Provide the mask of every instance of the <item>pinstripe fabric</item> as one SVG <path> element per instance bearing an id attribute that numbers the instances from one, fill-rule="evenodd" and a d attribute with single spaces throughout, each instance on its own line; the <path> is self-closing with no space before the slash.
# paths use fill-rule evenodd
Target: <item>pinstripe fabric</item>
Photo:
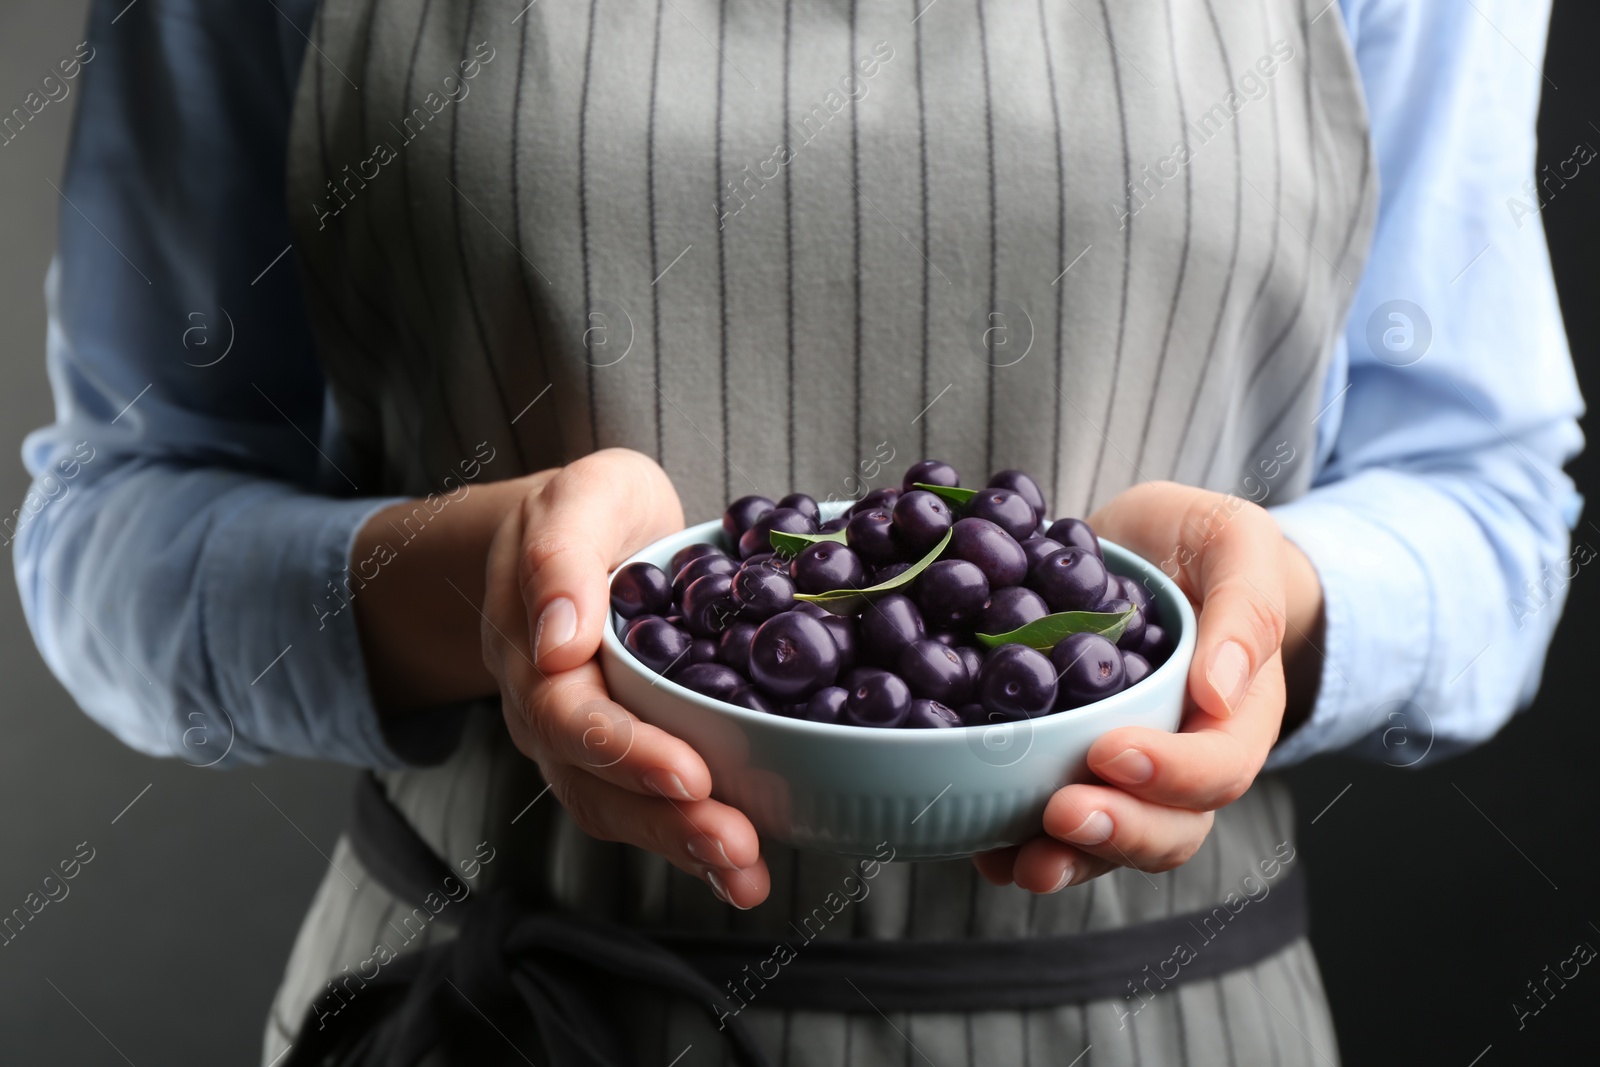
<path id="1" fill-rule="evenodd" d="M 1271 489 L 1281 500 L 1308 484 L 1318 377 L 1362 262 L 1375 200 L 1364 114 L 1341 23 L 1310 0 L 1113 0 L 1072 4 L 1011 0 L 325 0 L 299 92 L 291 146 L 290 207 L 329 383 L 366 483 L 397 492 L 440 491 L 445 475 L 484 441 L 496 451 L 487 478 L 559 464 L 599 446 L 624 445 L 656 455 L 675 479 L 692 522 L 746 492 L 854 496 L 929 454 L 969 471 L 1016 465 L 1047 476 L 1055 513 L 1080 515 L 1140 478 L 1174 477 L 1227 490 L 1283 445 L 1297 454 Z M 749 1006 L 744 1017 L 783 1064 L 1069 1064 L 1180 1064 L 1336 1063 L 1337 1051 L 1311 949 L 1303 942 L 1245 972 L 1139 995 L 1149 961 L 1130 961 L 1128 999 L 1014 1012 L 831 1015 Z M 772 898 L 747 914 L 719 905 L 701 885 L 650 856 L 588 839 L 565 819 L 488 707 L 474 712 L 459 750 L 443 767 L 388 775 L 390 796 L 447 861 L 496 848 L 482 880 L 628 924 L 789 936 L 843 880 L 846 864 L 768 845 Z M 1050 898 L 987 885 L 967 863 L 888 864 L 866 898 L 820 928 L 817 938 L 987 938 L 1095 931 L 1217 905 L 1293 831 L 1286 789 L 1267 778 L 1218 817 L 1210 840 L 1185 868 L 1160 876 L 1125 870 Z M 312 995 L 401 932 L 404 914 L 341 844 L 293 950 L 268 1028 L 264 1063 L 283 1049 Z M 640 1064 L 720 1064 L 721 1042 L 699 1008 L 628 993 L 629 1031 Z M 1283 41 L 1264 95 L 1227 97 Z M 873 75 L 840 81 L 870 56 Z M 394 156 L 372 170 L 377 145 Z"/>

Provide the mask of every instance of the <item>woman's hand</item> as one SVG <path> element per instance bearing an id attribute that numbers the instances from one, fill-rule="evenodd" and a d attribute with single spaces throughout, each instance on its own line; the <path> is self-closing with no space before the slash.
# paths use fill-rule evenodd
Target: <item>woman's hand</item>
<path id="1" fill-rule="evenodd" d="M 1183 864 L 1196 852 L 1211 829 L 1214 811 L 1239 798 L 1252 784 L 1283 726 L 1286 704 L 1285 661 L 1296 679 L 1317 677 L 1307 666 L 1322 617 L 1321 585 L 1307 558 L 1283 537 L 1273 518 L 1262 508 L 1232 496 L 1170 483 L 1147 483 L 1120 494 L 1088 519 L 1097 533 L 1159 563 L 1198 607 L 1198 640 L 1188 682 L 1188 706 L 1177 734 L 1137 727 L 1113 729 L 1092 745 L 1087 764 L 1107 785 L 1074 784 L 1055 792 L 1044 813 L 1044 835 L 1020 845 L 977 856 L 973 861 L 990 881 L 1044 893 L 1078 884 L 1122 865 L 1157 873 Z M 1295 693 L 1295 709 L 1309 708 L 1315 691 Z"/>
<path id="2" fill-rule="evenodd" d="M 683 527 L 682 509 L 670 480 L 655 462 L 636 452 L 610 448 L 590 455 L 544 477 L 502 521 L 490 547 L 485 580 L 482 644 L 484 663 L 499 685 L 506 722 L 516 746 L 538 764 L 553 793 L 584 832 L 601 839 L 628 843 L 655 853 L 706 882 L 718 897 L 743 909 L 766 898 L 770 885 L 755 829 L 742 813 L 709 797 L 713 781 L 705 763 L 686 742 L 641 721 L 609 698 L 595 657 L 609 613 L 608 571 L 640 548 Z"/>

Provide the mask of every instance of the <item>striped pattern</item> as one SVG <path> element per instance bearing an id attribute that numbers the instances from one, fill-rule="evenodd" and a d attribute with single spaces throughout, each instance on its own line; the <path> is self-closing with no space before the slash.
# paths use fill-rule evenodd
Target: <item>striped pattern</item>
<path id="1" fill-rule="evenodd" d="M 366 484 L 409 494 L 433 490 L 484 441 L 496 450 L 485 477 L 505 477 L 618 444 L 657 455 L 679 486 L 691 522 L 746 492 L 849 496 L 894 480 L 910 460 L 934 454 L 971 473 L 1012 465 L 1047 476 L 1055 512 L 1082 515 L 1138 479 L 1168 477 L 1259 496 L 1259 461 L 1295 451 L 1270 491 L 1285 500 L 1307 485 L 1320 380 L 1369 237 L 1376 194 L 1360 93 L 1339 20 L 1315 0 L 933 0 L 326 0 L 302 78 L 291 141 L 290 205 L 327 376 Z M 1114 1063 L 1335 1063 L 1337 1054 L 1310 948 L 1302 944 L 1246 973 L 1165 992 L 1122 1029 L 1115 1005 L 883 1019 L 869 1008 L 848 1017 L 749 1011 L 780 1063 L 1059 1063 Z M 540 794 L 542 784 L 485 707 L 447 765 L 388 777 L 391 794 L 442 856 L 459 860 L 485 839 L 499 851 L 484 878 L 515 883 L 530 896 L 642 926 L 779 934 L 843 881 L 838 860 L 768 846 L 773 898 L 748 914 L 718 905 L 701 885 L 651 857 L 584 837 Z M 1156 877 L 1126 870 L 1050 898 L 987 886 L 965 862 L 890 866 L 820 937 L 968 938 L 1103 929 L 1215 904 L 1293 833 L 1287 792 L 1270 778 L 1218 816 L 1210 841 L 1184 869 Z M 342 846 L 325 882 L 293 952 L 265 1048 L 270 1062 L 324 980 L 367 956 L 395 921 L 394 906 Z M 695 1011 L 627 997 L 640 1063 L 715 1064 L 722 1051 Z M 1271 60 L 1264 94 L 1228 107 L 1246 72 Z M 866 59 L 878 64 L 847 99 L 840 81 Z M 487 51 L 461 99 L 460 63 Z"/>

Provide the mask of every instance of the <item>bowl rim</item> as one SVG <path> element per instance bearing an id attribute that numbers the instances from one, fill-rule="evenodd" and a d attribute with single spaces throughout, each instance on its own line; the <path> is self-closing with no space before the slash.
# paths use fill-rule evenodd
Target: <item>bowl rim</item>
<path id="1" fill-rule="evenodd" d="M 760 728 L 794 731 L 819 738 L 849 738 L 870 744 L 941 744 L 940 738 L 969 737 L 973 732 L 1030 723 L 1034 730 L 1057 724 L 1063 725 L 1106 714 L 1113 714 L 1123 705 L 1132 702 L 1142 687 L 1158 680 L 1168 682 L 1172 674 L 1188 672 L 1196 641 L 1197 620 L 1188 597 L 1160 567 L 1117 543 L 1099 537 L 1103 553 L 1109 550 L 1121 564 L 1140 570 L 1177 605 L 1181 630 L 1173 652 L 1142 681 L 1093 703 L 1024 720 L 933 729 L 882 729 L 842 723 L 825 723 L 747 708 L 703 695 L 657 673 L 633 656 L 616 631 L 617 613 L 608 607 L 602 638 L 602 647 L 634 673 L 651 679 L 652 686 L 693 705 Z M 618 570 L 656 553 L 663 542 L 682 541 L 677 547 L 703 542 L 718 543 L 722 530 L 720 518 L 686 527 L 649 544 L 627 558 L 608 574 L 607 587 Z M 824 503 L 823 510 L 841 512 L 854 501 Z"/>

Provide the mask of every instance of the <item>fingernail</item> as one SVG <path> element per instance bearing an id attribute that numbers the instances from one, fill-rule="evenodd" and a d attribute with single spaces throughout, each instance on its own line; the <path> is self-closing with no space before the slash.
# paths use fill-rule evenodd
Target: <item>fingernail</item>
<path id="1" fill-rule="evenodd" d="M 1101 776 L 1120 783 L 1132 785 L 1144 783 L 1153 776 L 1154 768 L 1151 759 L 1141 751 L 1131 748 L 1126 750 L 1099 768 Z"/>
<path id="2" fill-rule="evenodd" d="M 1103 811 L 1094 811 L 1074 830 L 1064 835 L 1067 840 L 1079 845 L 1097 845 L 1109 839 L 1113 830 L 1112 819 Z"/>
<path id="3" fill-rule="evenodd" d="M 1235 641 L 1226 641 L 1214 652 L 1206 674 L 1207 680 L 1223 700 L 1230 714 L 1235 710 L 1243 697 L 1249 680 L 1249 658 L 1243 647 Z"/>
<path id="4" fill-rule="evenodd" d="M 571 599 L 564 597 L 556 597 L 547 604 L 540 615 L 534 632 L 534 661 L 536 666 L 544 657 L 572 640 L 576 634 L 578 621 L 575 605 Z"/>
<path id="5" fill-rule="evenodd" d="M 1060 878 L 1053 888 L 1047 891 L 1047 894 L 1053 894 L 1058 892 L 1065 888 L 1070 883 L 1075 872 L 1075 868 L 1072 864 L 1068 864 L 1065 868 Z"/>
<path id="6" fill-rule="evenodd" d="M 686 845 L 687 851 L 695 858 L 705 864 L 732 869 L 737 867 L 728 856 L 722 843 L 718 839 L 705 835 L 695 835 L 690 838 Z"/>
<path id="7" fill-rule="evenodd" d="M 731 904 L 732 900 L 723 881 L 714 870 L 706 870 L 704 876 L 710 887 L 718 899 L 725 903 Z"/>
<path id="8" fill-rule="evenodd" d="M 660 769 L 653 769 L 641 775 L 646 787 L 661 795 L 670 799 L 689 801 L 693 798 L 680 778 L 673 772 Z"/>
<path id="9" fill-rule="evenodd" d="M 736 903 L 733 899 L 721 877 L 716 871 L 708 869 L 705 873 L 705 877 L 715 895 L 723 902 L 742 910 L 750 910 L 745 907 Z"/>

